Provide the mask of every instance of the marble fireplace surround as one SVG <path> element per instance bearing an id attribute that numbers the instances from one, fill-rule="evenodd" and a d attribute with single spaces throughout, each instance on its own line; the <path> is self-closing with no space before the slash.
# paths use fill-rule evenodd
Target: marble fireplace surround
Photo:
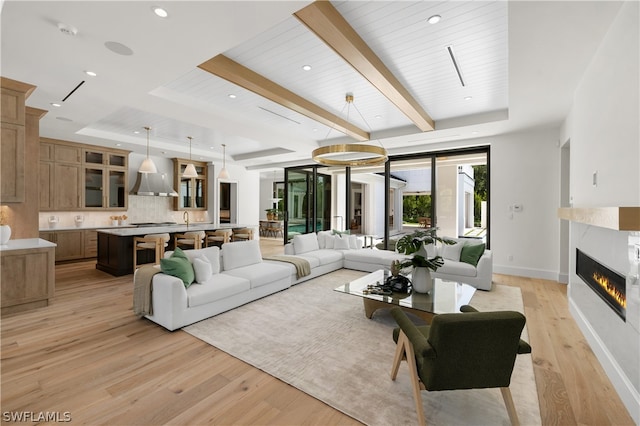
<path id="1" fill-rule="evenodd" d="M 639 264 L 636 253 L 640 244 L 640 207 L 607 207 L 603 208 L 560 208 L 557 216 L 570 221 L 569 283 L 567 292 L 570 311 L 588 342 L 607 374 L 635 422 L 640 425 L 640 339 L 640 305 Z M 627 299 L 626 320 L 619 317 L 576 273 L 576 249 L 579 249 L 598 261 L 626 277 L 626 295 Z"/>

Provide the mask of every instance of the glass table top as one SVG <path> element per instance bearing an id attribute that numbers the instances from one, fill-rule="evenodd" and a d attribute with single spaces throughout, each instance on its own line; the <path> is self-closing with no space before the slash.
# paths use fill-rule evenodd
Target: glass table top
<path id="1" fill-rule="evenodd" d="M 418 310 L 435 314 L 460 312 L 460 307 L 469 303 L 476 290 L 473 286 L 458 282 L 448 281 L 438 278 L 432 278 L 434 285 L 432 291 L 428 294 L 414 292 L 408 293 L 394 293 L 390 296 L 374 294 L 364 292 L 369 285 L 383 284 L 384 278 L 384 270 L 378 270 L 343 285 L 335 289 L 336 291 L 390 304 Z"/>

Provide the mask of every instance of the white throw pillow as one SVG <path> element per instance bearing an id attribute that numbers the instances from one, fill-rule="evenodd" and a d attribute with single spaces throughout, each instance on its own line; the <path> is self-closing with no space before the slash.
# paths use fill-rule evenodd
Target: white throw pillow
<path id="1" fill-rule="evenodd" d="M 327 235 L 329 236 L 325 236 L 325 249 L 334 249 L 335 247 L 335 236 L 333 235 Z"/>
<path id="2" fill-rule="evenodd" d="M 358 238 L 354 235 L 349 235 L 348 238 L 349 244 L 349 248 L 352 249 L 358 249 L 362 246 L 360 245 L 359 247 L 359 242 Z"/>
<path id="3" fill-rule="evenodd" d="M 326 247 L 326 242 L 328 238 L 333 238 L 332 233 L 331 231 L 319 231 L 317 234 L 319 249 L 325 249 Z"/>
<path id="4" fill-rule="evenodd" d="M 423 245 L 423 246 L 426 251 L 428 259 L 429 258 L 433 258 L 437 256 L 437 252 L 435 244 L 431 243 L 432 244 Z"/>
<path id="5" fill-rule="evenodd" d="M 315 232 L 307 234 L 295 235 L 293 239 L 293 246 L 296 254 L 301 254 L 312 251 L 319 250 L 318 238 Z"/>
<path id="6" fill-rule="evenodd" d="M 461 242 L 457 242 L 452 245 L 443 244 L 442 249 L 442 257 L 446 259 L 454 260 L 455 261 L 459 261 L 462 248 L 464 244 Z"/>
<path id="7" fill-rule="evenodd" d="M 349 245 L 349 236 L 347 235 L 341 236 L 343 235 L 335 235 L 334 238 L 334 249 L 339 250 L 349 250 L 350 246 Z"/>
<path id="8" fill-rule="evenodd" d="M 192 265 L 193 263 L 193 267 L 195 274 L 195 281 L 200 284 L 206 282 L 213 274 L 212 270 L 212 266 L 208 259 L 203 256 L 201 256 L 194 259 Z"/>
<path id="9" fill-rule="evenodd" d="M 211 265 L 213 274 L 216 274 L 220 272 L 220 247 L 215 246 L 194 250 L 184 250 L 184 252 L 189 259 L 193 265 L 195 259 L 199 257 L 203 257 L 207 259 Z"/>

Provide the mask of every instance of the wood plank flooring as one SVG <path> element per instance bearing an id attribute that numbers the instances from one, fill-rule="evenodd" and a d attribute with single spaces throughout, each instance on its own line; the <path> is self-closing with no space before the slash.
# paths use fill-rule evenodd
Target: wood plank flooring
<path id="1" fill-rule="evenodd" d="M 181 331 L 169 332 L 146 320 L 138 320 L 132 313 L 132 275 L 116 278 L 95 269 L 95 262 L 82 262 L 56 266 L 56 295 L 52 306 L 1 318 L 1 412 L 69 412 L 73 424 L 146 425 L 158 424 L 283 425 L 351 425 L 359 423 L 350 417 L 249 365 Z M 565 286 L 554 282 L 509 276 L 495 275 L 494 282 L 522 288 L 533 356 L 543 425 L 633 425 L 631 419 L 568 311 Z M 261 245 L 264 255 L 282 253 L 282 241 L 263 238 Z"/>

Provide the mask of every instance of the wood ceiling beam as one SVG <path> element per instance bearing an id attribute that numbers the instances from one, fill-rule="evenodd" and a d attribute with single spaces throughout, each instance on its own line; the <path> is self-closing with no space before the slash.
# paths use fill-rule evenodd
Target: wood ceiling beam
<path id="1" fill-rule="evenodd" d="M 427 113 L 356 32 L 329 1 L 317 1 L 294 13 L 296 17 L 372 84 L 394 104 L 423 131 L 434 131 L 434 122 Z"/>
<path id="2" fill-rule="evenodd" d="M 358 141 L 368 141 L 370 137 L 369 133 L 294 93 L 246 67 L 221 54 L 220 54 L 199 65 L 198 67 L 217 76 L 253 92 L 272 101 L 306 116 L 323 124 L 344 133 Z"/>

